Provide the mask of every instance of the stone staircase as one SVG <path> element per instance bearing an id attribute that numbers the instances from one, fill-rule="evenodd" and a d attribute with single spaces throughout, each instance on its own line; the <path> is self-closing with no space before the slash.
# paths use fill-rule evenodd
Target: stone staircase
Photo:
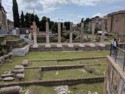
<path id="1" fill-rule="evenodd" d="M 12 46 L 12 48 L 21 48 L 27 45 L 28 43 L 24 41 L 26 40 L 23 39 L 19 39 L 15 40 L 7 40 L 6 42 L 8 46 Z"/>
<path id="2" fill-rule="evenodd" d="M 12 51 L 15 57 L 16 56 L 25 56 L 29 51 L 29 45 L 26 40 L 25 42 L 25 39 L 20 39 L 20 36 L 8 36 L 7 41 L 6 42 L 7 46 L 11 46 L 12 47 Z"/>

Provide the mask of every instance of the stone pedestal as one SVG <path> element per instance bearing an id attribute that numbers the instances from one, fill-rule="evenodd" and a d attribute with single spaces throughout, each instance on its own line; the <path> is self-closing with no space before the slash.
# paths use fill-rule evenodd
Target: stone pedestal
<path id="1" fill-rule="evenodd" d="M 45 44 L 46 49 L 47 48 L 51 48 L 51 45 L 49 44 Z"/>
<path id="2" fill-rule="evenodd" d="M 95 47 L 95 44 L 94 43 L 90 43 L 89 46 L 91 47 Z"/>
<path id="3" fill-rule="evenodd" d="M 99 46 L 103 47 L 107 46 L 103 43 L 99 43 Z"/>
<path id="4" fill-rule="evenodd" d="M 81 44 L 80 42 L 79 47 L 85 47 L 85 46 L 82 42 Z"/>
<path id="5" fill-rule="evenodd" d="M 62 44 L 57 44 L 57 47 L 62 47 Z"/>
<path id="6" fill-rule="evenodd" d="M 70 43 L 67 45 L 70 47 L 74 47 L 74 45 Z"/>

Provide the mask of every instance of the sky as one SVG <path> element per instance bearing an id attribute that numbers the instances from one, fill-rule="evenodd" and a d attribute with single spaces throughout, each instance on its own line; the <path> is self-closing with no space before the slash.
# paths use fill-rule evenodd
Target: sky
<path id="1" fill-rule="evenodd" d="M 99 16 L 102 17 L 110 13 L 119 11 L 120 10 L 125 10 L 125 0 L 17 0 L 19 11 L 19 13 L 20 15 L 22 10 L 24 13 L 29 12 L 29 13 L 33 13 L 33 9 L 35 10 L 35 14 L 37 14 L 38 15 L 40 19 L 44 16 L 50 17 L 49 18 L 53 21 L 62 21 L 60 22 L 66 21 L 70 21 L 76 23 L 80 22 L 82 17 L 83 18 L 85 19 L 87 18 L 91 18 L 95 16 Z M 13 21 L 12 4 L 12 0 L 2 0 L 2 4 L 5 9 L 7 13 L 7 18 Z"/>

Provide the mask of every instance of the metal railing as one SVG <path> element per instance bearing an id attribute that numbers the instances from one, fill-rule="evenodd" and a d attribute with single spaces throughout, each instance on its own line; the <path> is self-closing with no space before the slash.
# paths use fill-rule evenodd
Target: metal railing
<path id="1" fill-rule="evenodd" d="M 125 68 L 125 50 L 122 49 L 118 47 L 112 47 L 111 45 L 110 50 L 110 55 L 121 68 L 123 68 L 123 72 Z"/>

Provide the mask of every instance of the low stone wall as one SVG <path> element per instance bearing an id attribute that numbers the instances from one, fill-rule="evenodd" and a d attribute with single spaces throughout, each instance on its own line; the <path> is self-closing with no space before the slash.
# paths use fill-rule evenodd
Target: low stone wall
<path id="1" fill-rule="evenodd" d="M 97 57 L 91 57 L 87 58 L 89 57 L 85 58 L 73 58 L 61 59 L 49 59 L 51 60 L 46 59 L 48 60 L 38 59 L 34 60 L 36 59 L 30 60 L 28 61 L 31 62 L 37 62 L 50 61 L 58 61 L 56 62 L 65 61 L 73 61 L 84 60 L 97 59 L 108 58 L 105 56 L 101 56 Z"/>
<path id="2" fill-rule="evenodd" d="M 30 47 L 30 51 L 42 51 L 40 52 L 45 51 L 88 51 L 101 50 L 109 50 L 109 46 L 103 47 L 98 47 L 100 46 L 94 47 L 88 47 L 90 46 L 82 47 L 73 47 L 73 48 L 66 46 L 68 47 L 57 48 L 59 47 L 53 47 L 49 48 L 41 47 L 37 48 L 37 49 Z"/>
<path id="3" fill-rule="evenodd" d="M 31 67 L 25 67 L 25 69 L 36 69 L 41 68 L 41 71 L 46 71 L 55 70 L 59 70 L 70 69 L 83 68 L 86 66 L 100 66 L 100 64 L 96 63 L 98 64 L 87 64 L 73 65 L 66 65 L 52 66 L 45 66 Z"/>
<path id="4" fill-rule="evenodd" d="M 60 48 L 56 47 L 56 45 L 52 45 L 52 47 L 51 48 L 47 48 L 44 46 L 40 46 L 36 49 L 37 48 L 32 48 L 32 46 L 30 47 L 30 51 L 42 51 L 40 52 L 47 51 L 92 51 L 105 50 L 110 50 L 110 48 L 111 44 L 106 44 L 106 46 L 104 47 L 98 46 L 92 47 L 88 46 L 82 47 L 76 46 L 72 47 L 68 47 L 68 45 L 66 46 L 64 46 Z M 119 47 L 123 48 L 124 46 L 125 48 L 125 44 L 119 44 Z"/>
<path id="5" fill-rule="evenodd" d="M 120 67 L 111 57 L 107 57 L 109 58 L 109 62 L 107 68 L 106 76 L 105 81 L 105 94 L 125 94 L 125 73 L 122 69 L 122 67 Z"/>
<path id="6" fill-rule="evenodd" d="M 0 84 L 0 89 L 1 87 L 14 86 L 18 86 L 16 85 L 20 86 L 24 86 L 35 85 L 47 86 L 51 86 L 66 85 L 74 85 L 84 83 L 95 83 L 104 82 L 104 77 L 96 77 L 94 78 L 88 78 L 76 79 L 72 79 L 58 80 L 53 80 L 43 81 L 39 80 L 35 81 L 19 82 L 9 83 L 4 84 Z"/>

